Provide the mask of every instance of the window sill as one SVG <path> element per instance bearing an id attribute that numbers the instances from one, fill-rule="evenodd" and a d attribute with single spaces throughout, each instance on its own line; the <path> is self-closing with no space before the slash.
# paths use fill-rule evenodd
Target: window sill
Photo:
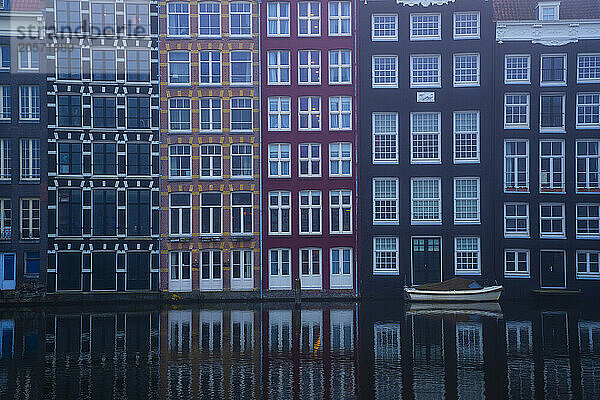
<path id="1" fill-rule="evenodd" d="M 504 275 L 505 278 L 518 279 L 529 279 L 531 278 L 530 274 L 513 274 L 505 272 Z"/>
<path id="2" fill-rule="evenodd" d="M 441 40 L 441 36 L 434 36 L 436 37 L 430 36 L 426 36 L 424 37 L 410 37 L 410 41 L 439 41 Z"/>
<path id="3" fill-rule="evenodd" d="M 600 240 L 600 235 L 594 235 L 576 234 L 576 239 L 594 240 Z"/>
<path id="4" fill-rule="evenodd" d="M 506 239 L 530 239 L 530 234 L 506 234 L 505 232 L 504 237 Z"/>
<path id="5" fill-rule="evenodd" d="M 504 128 L 506 130 L 529 130 L 531 126 L 527 125 L 506 125 L 505 123 Z"/>
<path id="6" fill-rule="evenodd" d="M 441 85 L 440 84 L 430 85 L 412 84 L 411 82 L 410 87 L 412 89 L 440 89 L 441 87 Z"/>
<path id="7" fill-rule="evenodd" d="M 593 130 L 600 129 L 600 125 L 576 125 L 576 129 L 587 130 Z"/>
<path id="8" fill-rule="evenodd" d="M 576 279 L 581 280 L 600 280 L 600 274 L 596 275 L 591 275 L 593 274 L 588 275 L 584 275 L 576 274 Z"/>
<path id="9" fill-rule="evenodd" d="M 480 36 L 455 36 L 454 35 L 453 40 L 476 40 L 480 39 Z"/>
<path id="10" fill-rule="evenodd" d="M 509 81 L 505 80 L 504 83 L 504 84 L 509 85 L 529 85 L 532 83 L 529 81 Z"/>
<path id="11" fill-rule="evenodd" d="M 374 42 L 396 42 L 398 41 L 398 37 L 397 36 L 395 37 L 381 37 L 379 38 L 371 37 L 371 41 Z"/>
<path id="12" fill-rule="evenodd" d="M 466 275 L 473 276 L 477 275 L 478 276 L 482 275 L 481 270 L 471 270 L 459 271 L 455 270 L 455 275 L 459 276 L 464 276 Z"/>
<path id="13" fill-rule="evenodd" d="M 415 226 L 424 225 L 442 225 L 442 222 L 440 221 L 415 221 L 411 220 L 411 225 Z"/>
<path id="14" fill-rule="evenodd" d="M 398 85 L 396 84 L 394 85 L 372 85 L 372 88 L 375 89 L 397 89 L 398 87 Z"/>
<path id="15" fill-rule="evenodd" d="M 468 88 L 479 87 L 481 86 L 480 83 L 454 83 L 453 86 L 455 88 Z"/>
<path id="16" fill-rule="evenodd" d="M 399 221 L 373 221 L 372 224 L 376 226 L 395 226 L 399 225 Z"/>
<path id="17" fill-rule="evenodd" d="M 540 128 L 540 133 L 557 133 L 562 134 L 566 133 L 566 129 L 565 131 L 564 127 L 558 127 L 556 128 Z"/>
<path id="18" fill-rule="evenodd" d="M 454 221 L 454 225 L 479 225 L 482 223 L 479 221 Z"/>
<path id="19" fill-rule="evenodd" d="M 557 236 L 549 235 L 544 235 L 540 234 L 540 239 L 558 239 L 562 240 L 567 239 L 567 237 L 563 235 L 555 235 Z"/>
<path id="20" fill-rule="evenodd" d="M 373 275 L 376 276 L 399 276 L 399 271 L 379 271 L 373 270 Z"/>
<path id="21" fill-rule="evenodd" d="M 556 87 L 567 86 L 566 82 L 540 82 L 540 87 Z"/>

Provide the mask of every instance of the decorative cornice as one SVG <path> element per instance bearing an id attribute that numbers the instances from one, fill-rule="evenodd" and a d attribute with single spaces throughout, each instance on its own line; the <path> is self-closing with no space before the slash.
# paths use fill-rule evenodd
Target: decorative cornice
<path id="1" fill-rule="evenodd" d="M 425 7 L 427 7 L 433 5 L 445 5 L 451 2 L 453 2 L 456 0 L 396 0 L 398 4 L 406 5 L 411 6 L 419 5 Z"/>
<path id="2" fill-rule="evenodd" d="M 574 43 L 580 40 L 593 39 L 600 39 L 600 21 L 594 20 L 565 20 L 561 21 L 498 21 L 496 24 L 496 40 L 500 43 L 507 41 L 530 41 L 531 43 L 540 44 L 548 46 L 561 46 L 570 43 Z"/>

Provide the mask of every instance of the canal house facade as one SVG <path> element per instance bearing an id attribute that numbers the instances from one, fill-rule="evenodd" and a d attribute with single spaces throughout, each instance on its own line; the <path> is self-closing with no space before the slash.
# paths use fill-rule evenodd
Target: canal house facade
<path id="1" fill-rule="evenodd" d="M 597 1 L 523 2 L 517 7 L 510 1 L 496 0 L 495 5 L 496 30 L 495 63 L 495 96 L 494 189 L 496 230 L 494 258 L 498 266 L 497 275 L 502 281 L 508 296 L 521 296 L 534 289 L 567 289 L 592 294 L 597 290 L 597 281 L 600 277 L 599 263 L 600 251 L 600 49 L 600 6 Z"/>
<path id="2" fill-rule="evenodd" d="M 135 2 L 48 0 L 46 4 L 46 28 L 48 36 L 48 91 L 47 95 L 49 188 L 48 193 L 48 291 L 53 292 L 133 292 L 158 290 L 159 260 L 159 155 L 158 28 L 158 1 Z"/>
<path id="3" fill-rule="evenodd" d="M 172 1 L 160 5 L 161 192 L 161 290 L 173 292 L 220 292 L 219 297 L 233 291 L 254 293 L 260 279 L 260 189 L 259 42 L 259 4 L 255 1 L 236 1 L 180 2 Z"/>
<path id="4" fill-rule="evenodd" d="M 465 0 L 459 1 L 368 1 L 360 5 L 359 41 L 360 45 L 360 142 L 361 254 L 361 296 L 401 295 L 403 287 L 441 281 L 456 277 L 473 278 L 483 283 L 492 280 L 494 271 L 492 255 L 493 232 L 492 173 L 493 116 L 492 112 L 493 66 L 491 51 L 494 45 L 493 8 L 491 2 Z"/>
<path id="5" fill-rule="evenodd" d="M 44 109 L 46 102 L 45 53 L 43 31 L 42 5 L 38 2 L 13 1 L 0 4 L 0 176 L 0 290 L 43 291 L 45 282 L 46 256 L 47 164 L 46 158 L 47 146 L 45 138 L 47 115 Z"/>
<path id="6" fill-rule="evenodd" d="M 262 175 L 262 289 L 275 297 L 299 288 L 319 295 L 344 296 L 355 294 L 357 289 L 358 243 L 358 169 L 357 78 L 356 20 L 357 2 L 353 1 L 265 1 L 261 3 L 261 27 Z"/>

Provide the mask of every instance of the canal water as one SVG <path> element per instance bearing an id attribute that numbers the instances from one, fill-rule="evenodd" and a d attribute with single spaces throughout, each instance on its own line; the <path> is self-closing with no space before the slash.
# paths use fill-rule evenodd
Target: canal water
<path id="1" fill-rule="evenodd" d="M 542 306 L 528 303 L 509 303 L 500 305 L 463 305 L 456 307 L 409 305 L 399 302 L 305 303 L 297 309 L 288 303 L 160 306 L 115 306 L 0 309 L 0 399 L 11 399 L 411 399 L 600 399 L 600 308 L 594 304 Z"/>

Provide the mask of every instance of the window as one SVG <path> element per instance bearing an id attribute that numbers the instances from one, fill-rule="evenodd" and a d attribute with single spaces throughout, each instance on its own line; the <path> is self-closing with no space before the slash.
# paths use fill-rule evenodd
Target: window
<path id="1" fill-rule="evenodd" d="M 596 193 L 600 192 L 600 141 L 576 141 L 576 191 L 579 193 L 587 193 L 592 192 Z"/>
<path id="2" fill-rule="evenodd" d="M 11 180 L 11 139 L 0 139 L 0 180 Z"/>
<path id="3" fill-rule="evenodd" d="M 11 199 L 7 198 L 0 198 L 0 240 L 10 240 L 12 235 L 11 234 Z"/>
<path id="4" fill-rule="evenodd" d="M 82 173 L 82 143 L 58 143 L 58 170 L 59 174 L 70 175 L 77 175 Z"/>
<path id="5" fill-rule="evenodd" d="M 399 207 L 398 184 L 398 178 L 373 178 L 373 224 L 397 224 L 399 221 Z"/>
<path id="6" fill-rule="evenodd" d="M 150 29 L 149 4 L 126 3 L 126 18 L 127 34 L 131 36 L 150 36 Z"/>
<path id="7" fill-rule="evenodd" d="M 273 192 L 269 192 L 269 234 L 274 235 L 291 235 L 291 193 L 287 191 L 275 191 Z"/>
<path id="8" fill-rule="evenodd" d="M 40 271 L 40 252 L 25 252 L 25 274 L 30 275 L 38 275 Z"/>
<path id="9" fill-rule="evenodd" d="M 127 97 L 127 128 L 132 129 L 146 129 L 150 128 L 150 98 L 146 96 L 147 97 Z"/>
<path id="10" fill-rule="evenodd" d="M 372 140 L 373 144 L 373 164 L 384 163 L 390 163 L 394 164 L 398 162 L 398 113 L 373 113 L 372 122 L 373 136 Z"/>
<path id="11" fill-rule="evenodd" d="M 318 50 L 298 50 L 298 80 L 299 84 L 321 84 L 321 71 L 320 67 L 321 61 L 321 52 Z"/>
<path id="12" fill-rule="evenodd" d="M 267 2 L 267 23 L 268 25 L 267 36 L 277 36 L 290 37 L 290 2 Z"/>
<path id="13" fill-rule="evenodd" d="M 141 143 L 129 142 L 127 145 L 127 173 L 134 176 L 145 175 L 150 175 L 150 143 Z"/>
<path id="14" fill-rule="evenodd" d="M 330 233 L 335 234 L 343 234 L 352 233 L 352 192 L 349 190 L 334 190 L 330 192 Z"/>
<path id="15" fill-rule="evenodd" d="M 92 165 L 93 167 L 93 174 L 98 175 L 112 175 L 116 174 L 116 143 L 93 143 L 92 147 L 93 151 Z"/>
<path id="16" fill-rule="evenodd" d="M 554 3 L 539 3 L 537 8 L 538 14 L 538 19 L 541 21 L 553 21 L 559 19 L 559 2 Z"/>
<path id="17" fill-rule="evenodd" d="M 189 36 L 190 32 L 189 9 L 189 3 L 177 3 L 173 2 L 171 3 L 167 3 L 167 28 L 168 36 Z"/>
<path id="18" fill-rule="evenodd" d="M 290 84 L 290 50 L 274 50 L 272 51 L 267 51 L 268 69 L 268 85 L 286 85 Z M 272 2 L 267 4 L 273 4 Z"/>
<path id="19" fill-rule="evenodd" d="M 117 226 L 116 222 L 117 218 L 117 208 L 116 203 L 117 191 L 114 189 L 94 189 L 92 192 L 93 209 L 92 216 L 93 222 L 92 233 L 96 236 L 112 236 L 116 235 L 116 230 Z"/>
<path id="20" fill-rule="evenodd" d="M 169 131 L 191 131 L 191 118 L 190 99 L 184 98 L 169 98 Z"/>
<path id="21" fill-rule="evenodd" d="M 321 195 L 321 191 L 301 191 L 299 194 L 299 205 L 300 225 L 299 234 L 321 234 L 322 230 L 321 218 L 322 212 Z"/>
<path id="22" fill-rule="evenodd" d="M 321 104 L 321 97 L 299 97 L 299 130 L 321 130 L 321 120 L 320 116 Z"/>
<path id="23" fill-rule="evenodd" d="M 35 121 L 39 120 L 40 116 L 40 93 L 39 86 L 20 86 L 19 89 L 19 115 L 21 121 Z"/>
<path id="24" fill-rule="evenodd" d="M 40 180 L 40 139 L 21 139 L 21 180 Z"/>
<path id="25" fill-rule="evenodd" d="M 540 142 L 540 178 L 540 192 L 565 192 L 564 171 L 564 141 L 560 140 L 544 140 Z"/>
<path id="26" fill-rule="evenodd" d="M 230 79 L 231 85 L 248 85 L 252 84 L 252 51 L 240 50 L 230 52 Z"/>
<path id="27" fill-rule="evenodd" d="M 80 16 L 80 1 L 70 1 L 56 0 L 56 7 L 57 31 L 61 33 L 76 33 L 81 29 Z"/>
<path id="28" fill-rule="evenodd" d="M 423 163 L 440 162 L 441 158 L 440 154 L 441 150 L 440 145 L 440 127 L 441 113 L 411 113 L 411 163 Z"/>
<path id="29" fill-rule="evenodd" d="M 290 144 L 269 144 L 268 148 L 269 150 L 269 172 L 268 177 L 290 177 L 290 161 L 291 157 L 290 152 Z"/>
<path id="30" fill-rule="evenodd" d="M 529 190 L 529 157 L 528 153 L 529 149 L 529 142 L 526 140 L 506 140 L 504 143 L 504 188 L 505 192 L 513 191 L 526 192 Z"/>
<path id="31" fill-rule="evenodd" d="M 24 71 L 35 71 L 39 70 L 39 53 L 37 45 L 27 44 L 19 46 L 18 62 L 19 70 Z"/>
<path id="32" fill-rule="evenodd" d="M 321 6 L 320 2 L 313 2 L 303 1 L 298 3 L 298 36 L 320 36 L 320 8 Z"/>
<path id="33" fill-rule="evenodd" d="M 25 240 L 32 239 L 40 239 L 40 199 L 21 199 L 21 239 Z"/>
<path id="34" fill-rule="evenodd" d="M 300 248 L 300 254 L 299 258 L 300 264 L 300 273 L 302 281 L 308 277 L 313 277 L 320 278 L 321 273 L 322 251 L 320 248 Z M 321 288 L 321 282 L 315 283 L 302 282 L 302 287 L 309 288 Z"/>
<path id="35" fill-rule="evenodd" d="M 441 59 L 439 55 L 413 55 L 410 57 L 411 67 L 411 87 L 441 87 L 441 67 L 440 69 Z"/>
<path id="36" fill-rule="evenodd" d="M 351 50 L 331 50 L 329 53 L 329 84 L 350 84 L 352 80 L 351 77 Z"/>
<path id="37" fill-rule="evenodd" d="M 330 143 L 329 148 L 329 177 L 352 177 L 352 144 L 349 142 L 341 142 L 339 143 Z"/>
<path id="38" fill-rule="evenodd" d="M 565 129 L 565 115 L 564 111 L 565 103 L 565 98 L 564 94 L 545 94 L 540 96 L 540 132 L 563 132 Z"/>
<path id="39" fill-rule="evenodd" d="M 321 151 L 320 144 L 315 144 L 307 143 L 305 144 L 299 144 L 299 152 L 298 156 L 299 164 L 299 177 L 321 177 Z"/>
<path id="40" fill-rule="evenodd" d="M 330 253 L 330 270 L 332 281 L 330 287 L 332 288 L 351 288 L 352 286 L 351 278 L 352 262 L 352 248 L 348 247 L 341 247 L 339 248 L 331 248 Z M 337 348 L 341 349 L 343 343 L 348 343 L 349 345 L 348 349 L 352 348 L 352 344 L 345 341 L 348 340 L 352 340 L 344 335 L 345 340 L 342 343 L 338 342 L 341 346 Z M 345 329 L 351 329 L 351 318 L 347 325 L 344 326 L 344 331 L 348 333 Z M 340 278 L 344 277 L 350 279 L 345 282 Z M 333 334 L 337 336 L 335 324 Z"/>
<path id="41" fill-rule="evenodd" d="M 252 105 L 252 98 L 244 97 L 230 98 L 230 133 L 251 133 L 253 128 L 253 118 L 252 114 L 253 110 Z"/>
<path id="42" fill-rule="evenodd" d="M 222 179 L 222 146 L 218 144 L 202 144 L 200 147 L 200 179 Z"/>
<path id="43" fill-rule="evenodd" d="M 471 178 L 454 178 L 454 220 L 455 224 L 461 224 L 480 223 L 480 180 L 476 177 Z"/>
<path id="44" fill-rule="evenodd" d="M 221 4 L 217 2 L 198 2 L 199 32 L 199 36 L 204 37 L 219 37 L 220 35 L 221 13 L 220 15 Z"/>
<path id="45" fill-rule="evenodd" d="M 231 235 L 252 235 L 253 231 L 252 206 L 252 192 L 231 192 Z"/>
<path id="46" fill-rule="evenodd" d="M 221 235 L 222 231 L 222 202 L 221 193 L 211 192 L 200 192 L 201 200 L 201 215 L 200 222 L 201 228 L 200 235 Z"/>
<path id="47" fill-rule="evenodd" d="M 541 85 L 562 85 L 566 84 L 566 55 L 541 55 Z"/>
<path id="48" fill-rule="evenodd" d="M 441 39 L 441 33 L 440 26 L 441 14 L 410 14 L 410 40 L 424 40 Z"/>
<path id="49" fill-rule="evenodd" d="M 233 2 L 229 4 L 230 24 L 230 36 L 250 36 L 252 33 L 251 21 L 252 15 L 252 4 L 249 2 Z"/>
<path id="50" fill-rule="evenodd" d="M 349 36 L 351 33 L 351 5 L 350 1 L 328 1 L 329 15 L 329 36 Z"/>
<path id="51" fill-rule="evenodd" d="M 372 41 L 397 41 L 398 37 L 398 14 L 372 14 L 371 21 L 372 24 L 371 29 L 371 37 Z"/>
<path id="52" fill-rule="evenodd" d="M 10 86 L 0 86 L 0 120 L 7 121 L 11 121 L 11 97 Z"/>
<path id="53" fill-rule="evenodd" d="M 269 120 L 268 129 L 274 131 L 290 131 L 291 127 L 290 117 L 291 103 L 290 97 L 278 96 L 280 97 L 268 97 L 268 116 Z"/>
<path id="54" fill-rule="evenodd" d="M 231 154 L 231 179 L 241 179 L 252 178 L 253 168 L 253 148 L 251 144 L 232 144 L 230 148 Z"/>
<path id="55" fill-rule="evenodd" d="M 455 274 L 481 274 L 480 259 L 480 237 L 455 237 Z"/>
<path id="56" fill-rule="evenodd" d="M 127 50 L 127 61 L 126 65 L 127 71 L 127 80 L 131 82 L 146 82 L 150 80 L 150 52 L 145 50 Z"/>
<path id="57" fill-rule="evenodd" d="M 529 203 L 504 203 L 504 237 L 529 237 L 530 233 L 529 214 Z"/>
<path id="58" fill-rule="evenodd" d="M 505 94 L 505 109 L 504 113 L 505 121 L 504 125 L 505 129 L 514 129 L 529 128 L 529 94 Z"/>
<path id="59" fill-rule="evenodd" d="M 0 70 L 10 70 L 11 63 L 10 62 L 10 46 L 8 45 L 4 45 L 0 46 Z"/>
<path id="60" fill-rule="evenodd" d="M 454 39 L 480 39 L 480 13 L 473 11 L 471 12 L 458 12 L 454 13 Z"/>
<path id="61" fill-rule="evenodd" d="M 475 163 L 479 162 L 480 153 L 479 138 L 479 132 L 480 128 L 479 115 L 479 111 L 461 111 L 459 112 L 454 112 L 454 163 Z"/>
<path id="62" fill-rule="evenodd" d="M 479 86 L 480 82 L 480 69 L 479 54 L 454 54 L 454 87 L 465 86 Z"/>
<path id="63" fill-rule="evenodd" d="M 290 276 L 290 249 L 269 249 L 269 254 L 270 276 Z"/>
<path id="64" fill-rule="evenodd" d="M 81 95 L 58 95 L 58 125 L 62 127 L 82 127 L 82 110 Z"/>
<path id="65" fill-rule="evenodd" d="M 169 232 L 171 236 L 180 236 L 191 235 L 191 226 L 192 214 L 191 197 L 191 193 L 171 193 L 169 196 L 169 206 L 170 220 L 169 224 L 170 228 Z"/>
<path id="66" fill-rule="evenodd" d="M 390 87 L 394 88 L 398 87 L 398 71 L 397 66 L 398 56 L 372 56 L 372 88 L 381 88 Z"/>
<path id="67" fill-rule="evenodd" d="M 582 83 L 591 82 L 595 82 L 600 81 L 600 54 L 578 54 L 578 70 L 577 81 Z"/>
<path id="68" fill-rule="evenodd" d="M 116 127 L 116 97 L 93 97 L 93 128 L 105 128 L 109 127 L 113 128 Z"/>
<path id="69" fill-rule="evenodd" d="M 577 251 L 576 255 L 577 261 L 577 271 L 576 275 L 578 279 L 595 278 L 600 278 L 600 251 L 594 251 L 588 250 L 586 251 Z"/>
<path id="70" fill-rule="evenodd" d="M 92 35 L 115 35 L 115 3 L 91 3 L 91 31 Z"/>
<path id="71" fill-rule="evenodd" d="M 190 51 L 168 51 L 168 83 L 172 85 L 185 85 L 190 83 L 190 67 L 191 69 L 190 55 Z"/>
<path id="72" fill-rule="evenodd" d="M 564 204 L 560 203 L 540 203 L 540 238 L 557 237 L 565 237 L 565 221 Z"/>
<path id="73" fill-rule="evenodd" d="M 530 55 L 505 55 L 505 84 L 518 83 L 530 83 L 530 71 L 531 73 Z"/>
<path id="74" fill-rule="evenodd" d="M 577 96 L 577 128 L 600 128 L 600 93 L 579 93 Z"/>
<path id="75" fill-rule="evenodd" d="M 95 81 L 116 81 L 116 50 L 92 50 L 92 79 Z"/>
<path id="76" fill-rule="evenodd" d="M 399 272 L 399 253 L 398 238 L 392 237 L 373 237 L 373 275 L 386 274 L 397 275 Z"/>
<path id="77" fill-rule="evenodd" d="M 576 204 L 576 238 L 600 238 L 600 204 Z"/>
<path id="78" fill-rule="evenodd" d="M 411 224 L 436 223 L 441 223 L 441 178 L 411 178 Z"/>
<path id="79" fill-rule="evenodd" d="M 222 99 L 220 98 L 201 97 L 199 100 L 200 111 L 199 122 L 199 129 L 201 133 L 217 132 L 221 132 L 222 128 Z"/>
<path id="80" fill-rule="evenodd" d="M 169 145 L 169 178 L 191 178 L 191 145 L 177 144 L 179 145 Z"/>
<path id="81" fill-rule="evenodd" d="M 252 279 L 253 273 L 253 250 L 231 250 L 231 261 L 232 279 Z M 250 334 L 250 331 L 245 331 L 249 334 Z M 235 321 L 233 326 L 235 327 Z"/>
<path id="82" fill-rule="evenodd" d="M 221 51 L 199 51 L 199 83 L 202 85 L 206 85 L 221 84 Z"/>
<path id="83" fill-rule="evenodd" d="M 349 96 L 338 96 L 329 98 L 329 130 L 351 130 L 352 110 L 352 98 Z"/>
<path id="84" fill-rule="evenodd" d="M 150 216 L 150 190 L 136 189 L 136 190 L 127 190 L 127 234 L 133 236 L 148 236 L 150 232 L 151 221 Z"/>
<path id="85" fill-rule="evenodd" d="M 58 233 L 62 236 L 80 236 L 82 232 L 82 189 L 59 189 L 58 194 Z"/>
<path id="86" fill-rule="evenodd" d="M 530 253 L 529 250 L 515 249 L 508 249 L 504 251 L 504 275 L 507 277 L 524 277 L 528 278 L 530 276 L 529 257 Z"/>

